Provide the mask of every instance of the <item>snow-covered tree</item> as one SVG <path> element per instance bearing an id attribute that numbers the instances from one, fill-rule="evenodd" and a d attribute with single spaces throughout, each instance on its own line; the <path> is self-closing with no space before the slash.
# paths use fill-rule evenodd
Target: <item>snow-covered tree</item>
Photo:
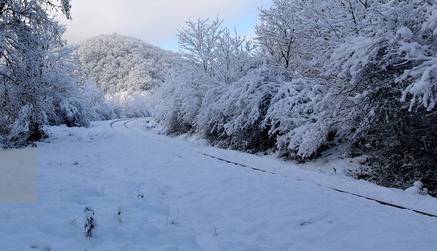
<path id="1" fill-rule="evenodd" d="M 307 35 L 304 28 L 302 27 L 304 23 L 302 14 L 304 6 L 301 1 L 279 0 L 274 0 L 271 8 L 267 9 L 261 9 L 260 18 L 260 23 L 256 28 L 257 40 L 265 51 L 273 57 L 276 62 L 283 64 L 287 69 L 294 63 L 293 60 L 302 55 L 297 53 L 298 39 L 300 39 Z"/>
<path id="2" fill-rule="evenodd" d="M 20 144 L 30 141 L 41 139 L 44 135 L 42 127 L 46 119 L 45 107 L 46 97 L 52 83 L 47 77 L 47 70 L 50 66 L 51 51 L 62 44 L 61 37 L 64 28 L 54 19 L 54 14 L 61 12 L 68 18 L 70 17 L 70 7 L 69 0 L 50 1 L 44 0 L 29 1 L 15 0 L 2 0 L 0 4 L 0 75 L 2 103 L 0 109 L 2 116 L 6 116 L 7 130 L 11 132 L 10 141 Z"/>
<path id="3" fill-rule="evenodd" d="M 214 55 L 221 37 L 225 31 L 222 25 L 223 21 L 218 18 L 210 22 L 209 19 L 188 20 L 185 27 L 179 30 L 178 39 L 179 46 L 183 53 L 184 58 L 193 64 L 202 67 L 204 71 L 214 76 L 214 70 L 212 65 L 214 61 Z"/>
<path id="4" fill-rule="evenodd" d="M 260 19 L 256 29 L 257 41 L 263 51 L 273 59 L 273 61 L 293 70 L 298 70 L 302 73 L 309 72 L 318 71 L 323 63 L 339 42 L 342 42 L 344 38 L 353 35 L 357 36 L 367 27 L 370 21 L 366 17 L 373 11 L 372 7 L 385 0 L 328 0 L 324 1 L 312 0 L 274 0 L 270 8 L 260 10 Z"/>
<path id="5" fill-rule="evenodd" d="M 214 53 L 212 66 L 214 70 L 214 76 L 218 81 L 228 85 L 236 81 L 242 77 L 247 73 L 249 67 L 251 67 L 253 52 L 255 48 L 250 41 L 248 41 L 243 37 L 239 36 L 236 31 L 232 32 L 229 29 L 225 28 L 216 45 Z"/>
<path id="6" fill-rule="evenodd" d="M 197 117 L 200 116 L 199 111 L 203 105 L 211 105 L 208 100 L 203 100 L 210 90 L 218 90 L 215 88 L 233 88 L 232 85 L 238 85 L 238 80 L 245 76 L 254 63 L 252 54 L 254 47 L 244 38 L 222 26 L 222 20 L 218 18 L 212 21 L 199 19 L 195 21 L 188 21 L 185 27 L 179 31 L 179 43 L 183 52 L 184 62 L 181 66 L 173 71 L 167 78 L 166 82 L 156 93 L 157 100 L 163 101 L 154 109 L 155 116 L 159 114 L 159 118 L 166 126 L 169 132 L 174 133 L 183 133 L 197 131 Z"/>
<path id="7" fill-rule="evenodd" d="M 44 112 L 48 123 L 54 125 L 65 124 L 70 127 L 79 126 L 88 126 L 90 115 L 89 117 L 88 105 L 83 98 L 80 88 L 80 82 L 73 73 L 76 67 L 70 60 L 71 54 L 71 50 L 67 48 L 60 48 L 51 50 L 44 62 L 46 66 L 42 72 L 42 85 L 46 88 L 42 94 L 44 98 Z"/>
<path id="8" fill-rule="evenodd" d="M 232 32 L 227 28 L 222 26 L 223 20 L 219 18 L 211 21 L 208 19 L 198 19 L 195 21 L 191 20 L 187 21 L 186 26 L 180 30 L 178 35 L 179 39 L 179 45 L 183 56 L 187 61 L 203 70 L 203 71 L 219 81 L 229 84 L 243 76 L 248 67 L 252 52 L 254 48 L 251 43 L 244 38 L 238 35 L 236 31 Z"/>

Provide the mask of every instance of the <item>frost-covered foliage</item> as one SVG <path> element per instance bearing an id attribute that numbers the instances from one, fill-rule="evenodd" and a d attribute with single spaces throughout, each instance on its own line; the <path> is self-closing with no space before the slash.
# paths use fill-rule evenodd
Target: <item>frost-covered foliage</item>
<path id="1" fill-rule="evenodd" d="M 366 18 L 371 12 L 373 7 L 385 0 L 328 0 L 324 1 L 314 0 L 273 0 L 273 5 L 268 9 L 261 9 L 260 17 L 260 21 L 256 28 L 257 42 L 265 54 L 273 59 L 273 61 L 293 70 L 297 69 L 303 73 L 316 72 L 339 42 L 351 35 L 358 35 L 366 28 L 370 21 Z"/>
<path id="2" fill-rule="evenodd" d="M 202 70 L 199 70 L 191 64 L 186 64 L 168 76 L 166 83 L 162 87 L 158 89 L 153 98 L 156 104 L 154 107 L 154 115 L 167 130 L 170 134 L 176 134 L 192 132 L 197 116 L 209 84 L 212 80 L 211 77 Z"/>
<path id="3" fill-rule="evenodd" d="M 120 113 L 117 106 L 113 105 L 106 99 L 104 94 L 102 90 L 98 88 L 95 82 L 90 80 L 84 79 L 79 77 L 76 79 L 80 79 L 79 88 L 80 95 L 83 102 L 86 106 L 87 111 L 89 120 L 95 121 L 98 120 L 106 120 L 118 118 L 120 117 Z"/>
<path id="4" fill-rule="evenodd" d="M 0 2 L 0 118 L 0 130 L 4 145 L 21 146 L 44 137 L 43 125 L 49 122 L 54 123 L 66 123 L 72 126 L 87 125 L 88 121 L 84 109 L 84 104 L 78 99 L 77 86 L 75 81 L 69 73 L 68 63 L 64 62 L 65 58 L 65 50 L 60 48 L 63 44 L 61 37 L 64 28 L 55 20 L 53 15 L 60 12 L 70 18 L 70 5 L 68 0 L 52 1 L 39 0 L 35 1 L 17 1 L 5 0 Z"/>
<path id="5" fill-rule="evenodd" d="M 24 91 L 18 86 L 11 85 L 0 94 L 5 98 L 2 111 L 5 115 L 6 128 L 3 132 L 7 137 L 7 145 L 16 146 L 26 145 L 29 141 L 38 140 L 38 138 L 30 139 L 32 130 L 32 120 L 38 120 L 40 125 L 49 124 L 54 125 L 65 124 L 68 126 L 88 126 L 90 117 L 92 118 L 89 104 L 84 97 L 83 92 L 78 81 L 72 73 L 75 66 L 69 63 L 69 51 L 63 48 L 49 50 L 44 59 L 44 66 L 40 71 L 40 81 L 37 86 L 26 85 Z M 33 115 L 35 112 L 35 105 L 30 102 L 26 97 L 37 94 L 37 103 L 42 109 L 37 115 Z M 29 93 L 34 90 L 37 93 Z M 40 128 L 42 134 L 42 128 Z"/>
<path id="6" fill-rule="evenodd" d="M 375 63 L 381 64 L 382 70 L 389 71 L 396 79 L 397 85 L 403 88 L 402 102 L 410 100 L 410 111 L 417 105 L 421 105 L 429 111 L 433 110 L 436 104 L 436 96 L 437 88 L 435 80 L 435 73 L 437 49 L 433 44 L 436 35 L 437 19 L 437 7 L 434 2 L 422 0 L 409 1 L 393 1 L 389 4 L 380 6 L 378 13 L 368 17 L 375 22 L 367 28 L 367 32 L 358 37 L 348 41 L 339 48 L 332 58 L 342 76 L 350 75 L 355 83 L 362 75 L 363 69 Z"/>
<path id="7" fill-rule="evenodd" d="M 104 98 L 106 106 L 111 108 L 112 110 L 113 117 L 122 118 L 129 117 L 127 118 L 140 117 L 145 117 L 150 116 L 149 108 L 150 104 L 150 100 L 151 92 L 137 92 L 133 93 L 127 92 L 120 92 L 112 95 L 105 95 Z"/>
<path id="8" fill-rule="evenodd" d="M 297 78 L 289 81 L 282 82 L 280 87 L 272 100 L 264 121 L 264 125 L 269 128 L 269 134 L 276 137 L 278 150 L 281 155 L 296 158 L 310 158 L 314 156 L 324 144 L 330 141 L 330 129 L 321 118 L 326 108 L 323 103 L 324 99 L 327 95 L 327 82 L 321 79 L 301 78 Z"/>
<path id="9" fill-rule="evenodd" d="M 271 9 L 261 13 L 262 24 L 257 29 L 262 46 L 265 37 L 278 41 L 285 38 L 286 30 L 290 35 L 292 43 L 299 51 L 291 54 L 291 62 L 299 62 L 300 58 L 307 53 L 312 53 L 310 64 L 300 64 L 301 68 L 288 66 L 306 76 L 317 77 L 315 83 L 307 85 L 312 90 L 304 95 L 304 99 L 310 109 L 309 120 L 306 113 L 296 116 L 299 122 L 304 120 L 301 126 L 293 129 L 295 109 L 292 102 L 298 95 L 292 95 L 288 108 L 281 110 L 273 105 L 271 109 L 285 118 L 289 126 L 285 133 L 279 134 L 277 147 L 280 152 L 295 158 L 308 158 L 333 145 L 340 144 L 347 145 L 347 153 L 368 155 L 372 168 L 370 173 L 358 173 L 360 177 L 369 179 L 384 185 L 406 188 L 416 181 L 422 179 L 435 195 L 437 188 L 437 173 L 435 155 L 437 148 L 435 140 L 435 105 L 436 89 L 434 73 L 435 63 L 435 23 L 436 3 L 424 0 L 400 0 L 396 1 L 338 1 L 344 8 L 326 8 L 322 6 L 322 10 L 339 11 L 344 14 L 328 17 L 320 14 L 320 8 L 297 1 L 277 1 Z M 325 29 L 316 25 L 314 31 L 319 30 L 327 42 L 319 43 L 316 38 L 313 42 L 298 33 L 314 24 L 324 20 L 332 24 L 340 29 Z M 271 27 L 283 27 L 299 19 L 293 16 L 303 17 L 308 7 L 317 16 L 308 16 L 307 22 L 301 22 L 292 29 L 283 28 L 281 33 Z M 284 18 L 283 11 L 288 8 L 292 10 L 291 21 Z M 285 46 L 267 50 L 286 55 Z M 292 84 L 292 88 L 299 88 L 301 79 Z M 335 2 L 325 1 L 324 6 L 335 6 Z M 281 123 L 272 124 L 272 129 L 281 128 Z M 323 67 L 317 71 L 309 69 L 315 65 Z M 330 38 L 322 34 L 337 34 Z M 283 65 L 287 60 L 276 60 Z M 320 48 L 328 50 L 328 54 L 323 53 Z M 296 106 L 300 109 L 307 106 Z M 299 48 L 301 42 L 304 47 Z"/>
<path id="10" fill-rule="evenodd" d="M 275 150 L 281 156 L 298 160 L 309 160 L 317 157 L 326 150 L 339 145 L 346 155 L 366 155 L 372 168 L 355 174 L 358 178 L 365 178 L 384 185 L 406 188 L 418 180 L 422 181 L 432 194 L 437 195 L 437 144 L 436 140 L 437 56 L 436 38 L 437 32 L 437 7 L 435 1 L 425 0 L 329 0 L 325 1 L 275 0 L 270 8 L 260 10 L 260 20 L 257 26 L 255 43 L 248 43 L 222 26 L 222 19 L 188 21 L 186 27 L 180 30 L 180 47 L 187 62 L 183 69 L 175 72 L 157 94 L 158 103 L 154 114 L 162 120 L 165 128 L 172 133 L 194 133 L 220 146 L 253 151 Z"/>
<path id="11" fill-rule="evenodd" d="M 89 122 L 89 113 L 87 109 L 87 105 L 82 98 L 82 94 L 79 88 L 79 83 L 72 72 L 74 72 L 74 65 L 70 63 L 69 59 L 70 55 L 70 50 L 62 48 L 53 50 L 49 53 L 46 59 L 46 66 L 42 72 L 43 83 L 46 84 L 44 92 L 44 111 L 47 118 L 47 123 L 54 125 L 65 124 L 70 127 L 77 126 L 88 126 Z"/>
<path id="12" fill-rule="evenodd" d="M 265 116 L 269 107 L 272 98 L 281 84 L 283 77 L 280 70 L 262 64 L 248 71 L 247 74 L 236 81 L 231 86 L 223 85 L 217 85 L 208 90 L 201 106 L 199 114 L 196 121 L 196 126 L 198 131 L 212 142 L 225 147 L 229 146 L 234 148 L 248 150 L 266 150 L 272 148 L 273 144 L 266 130 L 262 125 Z"/>
<path id="13" fill-rule="evenodd" d="M 183 52 L 184 64 L 175 70 L 167 78 L 164 85 L 157 91 L 155 98 L 159 103 L 154 112 L 155 116 L 162 122 L 170 133 L 176 133 L 197 132 L 202 129 L 202 126 L 198 126 L 198 117 L 205 115 L 198 112 L 204 113 L 206 109 L 215 109 L 212 106 L 202 107 L 205 103 L 205 98 L 216 96 L 210 93 L 220 92 L 222 88 L 229 88 L 232 90 L 231 86 L 240 79 L 245 76 L 256 63 L 252 61 L 252 56 L 253 46 L 237 34 L 222 26 L 222 21 L 218 19 L 212 21 L 199 19 L 195 21 L 188 21 L 186 27 L 180 30 L 179 39 L 179 43 Z"/>
<path id="14" fill-rule="evenodd" d="M 47 136 L 42 128 L 46 125 L 88 126 L 90 120 L 108 119 L 114 117 L 112 109 L 105 103 L 103 94 L 97 90 L 93 81 L 84 78 L 72 55 L 72 49 L 65 46 L 61 38 L 65 28 L 56 21 L 55 15 L 62 14 L 70 19 L 70 4 L 69 0 L 47 1 L 43 0 L 29 1 L 6 1 L 0 1 L 0 145 L 7 147 L 20 147 L 41 139 Z"/>
<path id="15" fill-rule="evenodd" d="M 361 174 L 382 184 L 407 188 L 416 180 L 423 179 L 435 194 L 437 190 L 437 172 L 435 155 L 437 151 L 435 128 L 437 122 L 434 110 L 437 91 L 433 74 L 436 65 L 435 34 L 432 24 L 437 7 L 435 3 L 430 1 L 411 0 L 409 1 L 395 1 L 379 6 L 378 11 L 369 16 L 373 22 L 359 37 L 347 39 L 336 51 L 331 58 L 330 73 L 337 78 L 336 85 L 340 99 L 346 101 L 331 115 L 346 132 L 345 136 L 352 147 L 352 152 L 359 154 L 363 153 L 370 156 L 370 162 L 373 166 L 371 173 Z M 339 120 L 338 114 L 345 114 L 349 120 Z"/>
<path id="16" fill-rule="evenodd" d="M 179 44 L 184 58 L 191 64 L 202 70 L 216 81 L 221 82 L 225 84 L 229 84 L 236 81 L 243 76 L 247 71 L 251 61 L 254 48 L 252 44 L 244 38 L 238 35 L 236 31 L 232 32 L 227 28 L 222 26 L 223 20 L 218 18 L 211 21 L 208 19 L 199 19 L 195 21 L 187 21 L 186 27 L 179 31 Z"/>

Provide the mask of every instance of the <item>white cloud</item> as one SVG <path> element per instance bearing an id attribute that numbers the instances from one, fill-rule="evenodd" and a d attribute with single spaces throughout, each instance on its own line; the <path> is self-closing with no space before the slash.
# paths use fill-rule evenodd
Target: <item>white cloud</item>
<path id="1" fill-rule="evenodd" d="M 252 17 L 256 15 L 258 6 L 265 4 L 270 0 L 72 0 L 72 11 L 73 21 L 67 21 L 67 32 L 64 37 L 73 44 L 97 35 L 107 33 L 118 33 L 137 37 L 149 42 L 157 44 L 164 43 L 174 39 L 178 28 L 180 28 L 189 17 L 214 17 L 219 15 L 237 26 L 238 22 L 248 16 Z"/>

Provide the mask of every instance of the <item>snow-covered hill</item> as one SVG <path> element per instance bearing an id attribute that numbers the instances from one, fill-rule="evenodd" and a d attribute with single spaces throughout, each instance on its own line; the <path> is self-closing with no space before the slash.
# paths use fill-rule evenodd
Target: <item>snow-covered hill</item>
<path id="1" fill-rule="evenodd" d="M 117 117 L 140 117 L 149 114 L 149 99 L 151 91 L 164 83 L 165 79 L 173 69 L 181 63 L 181 59 L 179 54 L 162 49 L 135 38 L 115 34 L 110 35 L 100 35 L 85 42 L 76 48 L 73 54 L 74 60 L 80 70 L 79 74 L 85 79 L 87 79 L 101 91 L 103 91 L 107 104 L 112 107 Z"/>
<path id="2" fill-rule="evenodd" d="M 83 43 L 77 48 L 76 53 L 77 61 L 87 77 L 96 81 L 98 87 L 103 90 L 106 94 L 113 94 L 125 92 L 135 92 L 146 91 L 162 84 L 169 70 L 175 66 L 180 59 L 178 54 L 158 48 L 143 41 L 135 38 L 115 34 L 110 35 L 101 35 L 91 39 Z"/>

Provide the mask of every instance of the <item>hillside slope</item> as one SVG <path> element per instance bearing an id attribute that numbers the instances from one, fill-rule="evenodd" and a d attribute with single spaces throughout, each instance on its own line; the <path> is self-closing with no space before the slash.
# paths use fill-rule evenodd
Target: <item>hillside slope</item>
<path id="1" fill-rule="evenodd" d="M 178 54 L 158 48 L 138 39 L 116 34 L 110 35 L 101 35 L 91 39 L 81 44 L 77 49 L 75 53 L 77 61 L 87 78 L 94 80 L 99 88 L 110 95 L 122 92 L 129 92 L 129 93 L 149 90 L 163 82 L 168 71 L 176 65 L 179 60 Z"/>

